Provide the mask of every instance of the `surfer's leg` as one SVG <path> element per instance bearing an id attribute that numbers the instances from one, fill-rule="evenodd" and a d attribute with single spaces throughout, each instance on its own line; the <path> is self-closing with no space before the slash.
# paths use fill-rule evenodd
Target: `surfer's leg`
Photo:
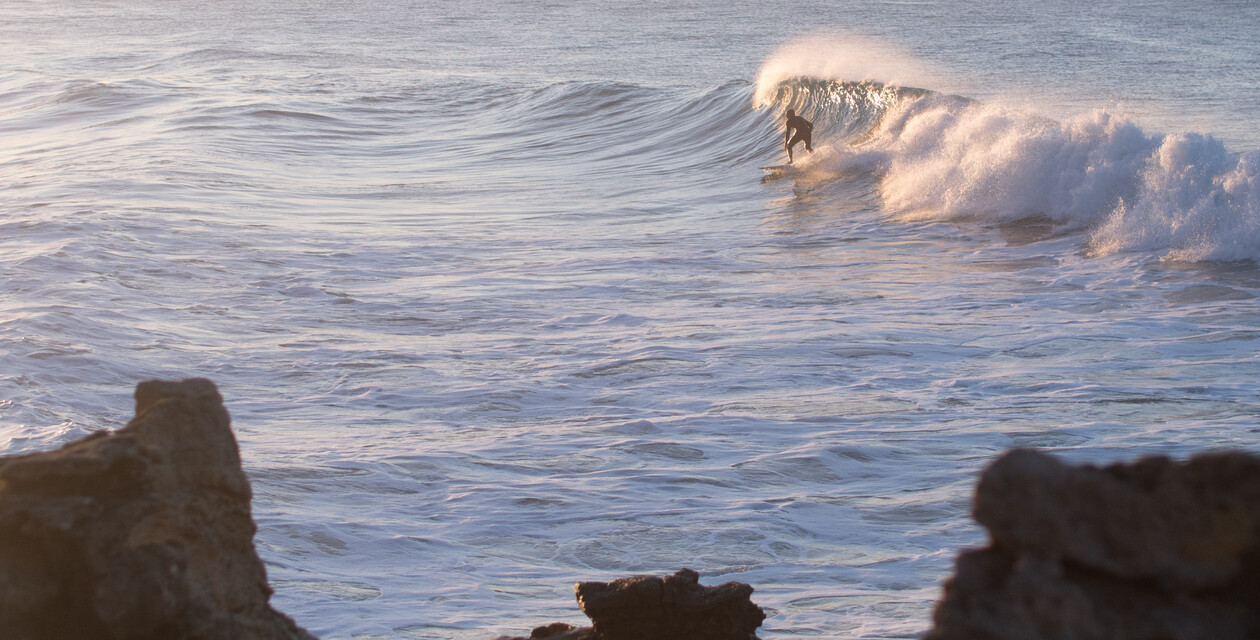
<path id="1" fill-rule="evenodd" d="M 805 139 L 798 131 L 790 140 L 787 145 L 787 149 L 789 157 L 789 165 L 792 161 L 793 147 Z M 806 142 L 807 150 L 808 148 L 808 142 Z"/>

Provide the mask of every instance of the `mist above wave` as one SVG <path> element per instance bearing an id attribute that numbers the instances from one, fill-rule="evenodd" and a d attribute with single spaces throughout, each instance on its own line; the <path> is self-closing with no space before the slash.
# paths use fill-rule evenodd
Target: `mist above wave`
<path id="1" fill-rule="evenodd" d="M 778 102 L 780 87 L 800 78 L 808 78 L 901 87 L 914 86 L 953 90 L 953 82 L 946 73 L 932 64 L 885 42 L 865 37 L 834 33 L 817 33 L 783 44 L 762 65 L 758 73 L 753 105 L 759 109 Z"/>

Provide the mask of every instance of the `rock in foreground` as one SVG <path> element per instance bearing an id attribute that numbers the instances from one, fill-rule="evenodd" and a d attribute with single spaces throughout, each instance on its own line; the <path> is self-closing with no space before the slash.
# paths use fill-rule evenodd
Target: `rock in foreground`
<path id="1" fill-rule="evenodd" d="M 1039 451 L 1017 450 L 1004 455 L 983 473 L 975 498 L 974 515 L 990 532 L 990 547 L 962 553 L 935 614 L 935 626 L 926 640 L 1239 640 L 1260 638 L 1260 458 L 1240 453 L 1213 453 L 1178 462 L 1157 456 L 1126 465 L 1071 467 Z"/>
<path id="2" fill-rule="evenodd" d="M 578 583 L 575 588 L 581 610 L 592 620 L 593 626 L 576 628 L 561 622 L 534 629 L 530 639 L 565 640 L 748 640 L 756 638 L 755 632 L 765 618 L 764 612 L 749 599 L 754 588 L 744 583 L 730 582 L 713 587 L 699 585 L 699 575 L 694 571 L 684 569 L 664 578 L 652 576 L 638 576 L 620 579 L 609 583 L 591 582 Z"/>
<path id="3" fill-rule="evenodd" d="M 251 543 L 256 528 L 250 514 L 250 490 L 220 395 L 210 380 L 194 379 L 177 382 L 145 382 L 136 387 L 136 417 L 115 433 L 99 433 L 54 451 L 0 459 L 0 627 L 6 640 L 186 640 L 315 640 L 270 606 L 265 570 Z"/>

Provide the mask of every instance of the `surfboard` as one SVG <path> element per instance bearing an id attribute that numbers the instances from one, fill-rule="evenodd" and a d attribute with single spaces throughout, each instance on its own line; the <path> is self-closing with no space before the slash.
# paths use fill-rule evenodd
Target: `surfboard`
<path id="1" fill-rule="evenodd" d="M 796 172 L 797 170 L 794 165 L 787 164 L 779 165 L 763 166 L 762 170 L 767 174 L 763 177 L 763 181 L 781 178 Z"/>

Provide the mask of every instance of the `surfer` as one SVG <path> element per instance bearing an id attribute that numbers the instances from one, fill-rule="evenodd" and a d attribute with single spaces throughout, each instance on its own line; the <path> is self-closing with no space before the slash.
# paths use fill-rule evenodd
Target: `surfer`
<path id="1" fill-rule="evenodd" d="M 804 142 L 806 152 L 812 153 L 812 123 L 795 114 L 794 110 L 788 108 L 786 115 L 785 149 L 789 157 L 788 164 L 792 163 L 793 147 L 799 142 Z"/>

